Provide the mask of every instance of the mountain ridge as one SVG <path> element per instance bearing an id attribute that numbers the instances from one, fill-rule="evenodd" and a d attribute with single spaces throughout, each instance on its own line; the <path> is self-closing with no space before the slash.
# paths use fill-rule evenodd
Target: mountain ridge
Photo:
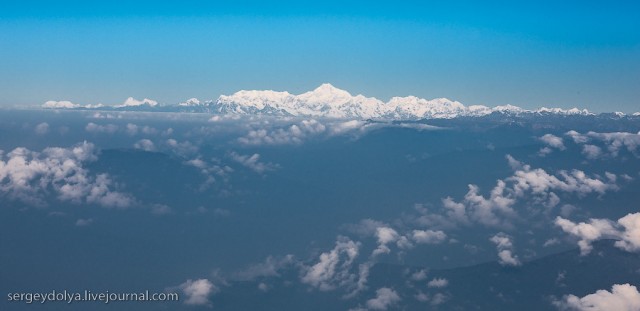
<path id="1" fill-rule="evenodd" d="M 147 98 L 140 100 L 129 97 L 123 104 L 111 106 L 99 105 L 81 105 L 66 101 L 48 101 L 40 107 L 48 109 L 80 109 L 103 110 L 182 112 L 243 115 L 254 115 L 348 119 L 407 120 L 432 119 L 451 119 L 461 117 L 480 117 L 493 114 L 526 115 L 536 114 L 542 115 L 589 116 L 594 114 L 586 109 L 540 108 L 532 111 L 511 105 L 491 107 L 480 105 L 466 106 L 459 102 L 445 98 L 425 99 L 414 96 L 392 97 L 389 101 L 384 102 L 374 97 L 367 97 L 361 94 L 354 95 L 325 82 L 316 89 L 297 95 L 284 91 L 260 90 L 241 90 L 230 95 L 221 95 L 215 100 L 201 101 L 196 98 L 192 98 L 178 104 L 162 105 L 155 101 Z M 615 113 L 619 118 L 626 115 Z M 640 116 L 639 112 L 630 116 Z"/>

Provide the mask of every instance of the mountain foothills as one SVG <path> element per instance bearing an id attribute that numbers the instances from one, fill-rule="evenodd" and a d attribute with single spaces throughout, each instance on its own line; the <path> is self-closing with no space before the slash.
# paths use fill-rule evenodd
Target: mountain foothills
<path id="1" fill-rule="evenodd" d="M 150 99 L 137 100 L 130 97 L 122 104 L 113 106 L 76 104 L 69 101 L 48 101 L 41 107 L 51 109 L 88 109 L 134 111 L 193 112 L 220 114 L 283 116 L 304 117 L 318 117 L 344 119 L 412 120 L 419 119 L 449 119 L 459 117 L 473 117 L 486 116 L 494 113 L 516 115 L 530 114 L 535 115 L 594 115 L 586 109 L 541 108 L 536 110 L 526 110 L 519 107 L 510 105 L 491 107 L 480 105 L 466 106 L 459 102 L 443 98 L 429 100 L 412 96 L 392 98 L 386 103 L 378 99 L 361 95 L 354 96 L 327 83 L 311 91 L 297 95 L 287 92 L 247 90 L 239 91 L 231 95 L 222 95 L 216 100 L 201 101 L 193 98 L 175 105 L 161 105 Z"/>

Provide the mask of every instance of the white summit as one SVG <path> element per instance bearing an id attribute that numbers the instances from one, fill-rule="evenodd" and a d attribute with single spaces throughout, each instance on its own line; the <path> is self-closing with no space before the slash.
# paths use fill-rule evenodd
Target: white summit
<path id="1" fill-rule="evenodd" d="M 443 98 L 428 100 L 413 96 L 401 97 L 394 97 L 385 103 L 375 98 L 361 95 L 353 95 L 330 84 L 326 83 L 311 91 L 297 95 L 269 90 L 253 91 L 242 90 L 231 95 L 221 95 L 217 101 L 207 102 L 214 112 L 232 114 L 248 114 L 315 117 L 340 118 L 347 119 L 426 119 L 443 118 L 447 119 L 466 116 L 483 116 L 496 112 L 506 114 L 536 113 L 541 114 L 559 114 L 568 115 L 579 114 L 586 115 L 590 114 L 587 110 L 551 108 L 543 108 L 533 111 L 527 110 L 511 105 L 499 106 L 492 108 L 480 105 L 466 106 L 459 102 Z"/>

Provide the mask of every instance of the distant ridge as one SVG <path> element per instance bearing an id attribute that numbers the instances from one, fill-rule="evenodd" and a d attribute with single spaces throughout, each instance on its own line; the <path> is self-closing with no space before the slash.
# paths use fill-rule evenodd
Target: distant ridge
<path id="1" fill-rule="evenodd" d="M 285 92 L 266 90 L 242 90 L 230 95 L 221 95 L 217 100 L 201 101 L 196 98 L 192 98 L 184 102 L 172 105 L 161 105 L 150 99 L 136 100 L 130 96 L 123 104 L 114 106 L 94 105 L 83 106 L 66 101 L 47 101 L 41 108 L 54 109 L 77 109 L 133 111 L 194 112 L 220 114 L 281 116 L 353 119 L 404 120 L 433 119 L 450 119 L 460 117 L 479 117 L 494 114 L 523 115 L 571 115 L 586 116 L 594 114 L 585 109 L 542 108 L 535 110 L 528 110 L 510 105 L 491 107 L 480 105 L 466 106 L 459 102 L 443 98 L 429 100 L 412 96 L 392 98 L 386 103 L 375 98 L 362 95 L 352 95 L 346 91 L 325 83 L 311 91 L 296 95 Z M 616 113 L 619 118 L 623 116 Z"/>

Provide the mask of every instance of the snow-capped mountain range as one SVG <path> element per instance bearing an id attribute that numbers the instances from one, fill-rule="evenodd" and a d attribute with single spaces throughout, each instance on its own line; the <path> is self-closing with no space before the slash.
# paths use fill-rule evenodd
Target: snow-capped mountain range
<path id="1" fill-rule="evenodd" d="M 160 105 L 155 101 L 150 99 L 138 100 L 130 97 L 122 105 L 110 106 L 95 105 L 89 106 L 83 106 L 66 101 L 48 101 L 41 107 L 57 109 L 100 109 L 162 111 L 202 112 L 217 114 L 289 116 L 350 119 L 410 120 L 421 119 L 449 119 L 459 117 L 476 117 L 489 115 L 495 113 L 515 115 L 523 114 L 560 115 L 594 115 L 585 109 L 578 109 L 542 108 L 535 110 L 527 110 L 511 105 L 492 107 L 477 105 L 466 106 L 459 102 L 443 98 L 428 100 L 413 96 L 401 97 L 393 97 L 387 103 L 372 97 L 366 97 L 362 95 L 352 95 L 348 92 L 337 88 L 329 84 L 323 84 L 314 90 L 298 95 L 291 94 L 287 92 L 246 90 L 239 91 L 231 95 L 221 95 L 217 100 L 203 101 L 193 98 L 176 105 Z"/>

